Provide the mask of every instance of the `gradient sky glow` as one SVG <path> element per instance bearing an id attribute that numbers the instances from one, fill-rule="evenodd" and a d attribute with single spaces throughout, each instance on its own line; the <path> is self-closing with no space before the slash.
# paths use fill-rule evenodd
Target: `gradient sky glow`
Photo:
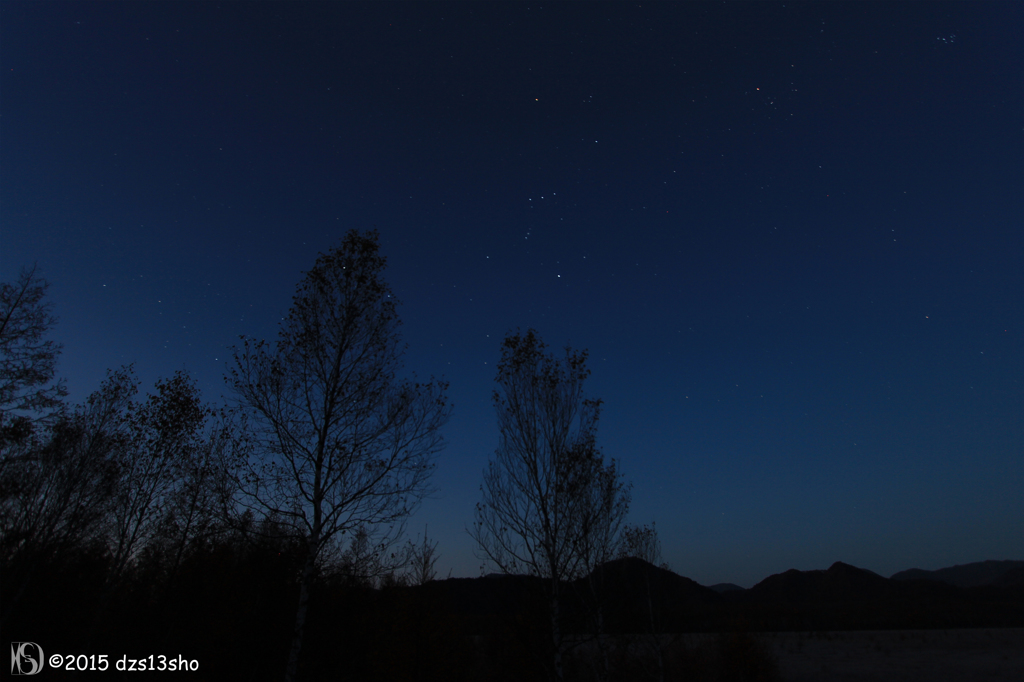
<path id="1" fill-rule="evenodd" d="M 1024 556 L 1024 36 L 1024 6 L 1019 3 L 495 3 L 5 2 L 0 10 L 0 275 L 10 282 L 22 266 L 38 262 L 60 322 L 52 336 L 66 345 L 59 367 L 76 402 L 97 388 L 107 369 L 134 362 L 144 387 L 185 367 L 211 402 L 221 402 L 226 361 L 240 334 L 272 339 L 302 273 L 349 229 L 378 227 L 404 324 L 408 371 L 448 378 L 455 410 L 435 480 L 440 491 L 409 524 L 439 540 L 441 575 L 472 576 L 480 571 L 468 534 L 484 467 L 498 441 L 491 394 L 500 341 L 508 329 L 535 327 L 549 345 L 590 349 L 589 395 L 605 400 L 598 441 L 633 483 L 632 523 L 655 522 L 672 569 L 701 583 L 733 582 L 746 587 L 787 568 L 818 569 L 839 560 L 880 573 Z"/>

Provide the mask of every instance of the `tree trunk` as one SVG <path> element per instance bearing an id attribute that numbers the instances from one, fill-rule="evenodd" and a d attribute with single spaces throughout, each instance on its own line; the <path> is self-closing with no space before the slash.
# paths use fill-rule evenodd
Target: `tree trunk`
<path id="1" fill-rule="evenodd" d="M 7 624 L 26 589 L 34 576 L 34 572 L 29 571 L 25 576 L 23 580 L 20 581 L 20 585 L 13 597 L 9 598 L 4 606 L 4 609 L 0 610 L 0 625 Z"/>
<path id="2" fill-rule="evenodd" d="M 299 658 L 302 644 L 309 599 L 309 589 L 313 574 L 315 556 L 311 551 L 307 557 L 300 580 L 300 590 L 292 643 L 286 673 L 285 682 L 294 682 L 297 678 Z"/>
<path id="3" fill-rule="evenodd" d="M 656 625 L 654 615 L 649 573 L 645 571 L 645 581 L 647 597 L 647 601 L 652 639 L 657 655 L 658 673 L 658 682 L 665 682 L 664 661 L 664 656 L 660 636 L 660 628 Z"/>
<path id="4" fill-rule="evenodd" d="M 554 649 L 553 656 L 554 671 L 555 679 L 559 681 L 564 679 L 562 655 L 562 640 L 559 621 L 559 598 L 557 586 L 554 586 L 550 602 L 550 610 L 552 634 L 552 641 Z"/>

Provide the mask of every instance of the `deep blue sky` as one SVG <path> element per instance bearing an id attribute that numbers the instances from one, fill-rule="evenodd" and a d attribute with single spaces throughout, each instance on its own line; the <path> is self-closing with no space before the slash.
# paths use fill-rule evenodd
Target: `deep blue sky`
<path id="1" fill-rule="evenodd" d="M 466 531 L 498 433 L 490 399 L 500 340 L 509 329 L 535 327 L 550 345 L 590 349 L 589 393 L 605 402 L 598 440 L 634 485 L 631 522 L 656 522 L 666 559 L 676 571 L 705 584 L 728 581 L 747 586 L 782 570 L 825 568 L 837 559 L 881 573 L 1024 556 L 1024 12 L 1020 3 L 618 4 L 183 3 L 5 2 L 0 10 L 0 277 L 9 282 L 23 265 L 38 261 L 61 321 L 53 335 L 66 345 L 60 368 L 76 401 L 97 388 L 107 369 L 133 362 L 145 385 L 185 367 L 210 401 L 220 402 L 228 349 L 241 334 L 272 339 L 303 271 L 349 229 L 378 227 L 403 318 L 408 371 L 448 378 L 455 409 L 435 479 L 440 491 L 409 524 L 440 540 L 442 574 L 477 575 L 480 566 Z"/>

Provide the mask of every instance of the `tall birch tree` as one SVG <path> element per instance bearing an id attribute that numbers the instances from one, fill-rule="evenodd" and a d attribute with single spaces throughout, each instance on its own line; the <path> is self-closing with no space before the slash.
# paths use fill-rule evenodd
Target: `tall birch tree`
<path id="1" fill-rule="evenodd" d="M 624 483 L 614 459 L 606 463 L 595 439 L 601 401 L 584 397 L 583 385 L 590 372 L 586 366 L 587 353 L 566 348 L 562 358 L 546 353 L 546 346 L 532 329 L 524 335 L 515 332 L 504 339 L 496 380 L 499 387 L 493 396 L 499 427 L 499 445 L 484 474 L 483 501 L 477 505 L 472 533 L 482 556 L 507 574 L 528 574 L 546 579 L 552 652 L 551 670 L 555 679 L 563 679 L 562 658 L 567 649 L 563 629 L 563 590 L 568 582 L 588 575 L 599 565 L 610 558 L 630 502 L 628 485 Z"/>
<path id="2" fill-rule="evenodd" d="M 290 311 L 282 323 L 276 344 L 247 340 L 235 352 L 229 381 L 250 426 L 254 456 L 244 462 L 240 487 L 242 504 L 270 517 L 302 539 L 304 553 L 294 631 L 285 680 L 296 680 L 311 587 L 322 557 L 334 553 L 355 530 L 380 529 L 384 535 L 401 524 L 428 492 L 434 457 L 444 447 L 440 431 L 450 413 L 443 382 L 416 383 L 398 378 L 403 356 L 395 298 L 383 277 L 386 261 L 380 253 L 378 233 L 348 232 L 339 247 L 321 255 L 299 285 Z"/>

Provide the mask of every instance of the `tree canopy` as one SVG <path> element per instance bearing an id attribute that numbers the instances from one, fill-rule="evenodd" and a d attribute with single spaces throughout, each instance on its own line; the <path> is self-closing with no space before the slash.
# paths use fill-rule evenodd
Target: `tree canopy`
<path id="1" fill-rule="evenodd" d="M 37 274 L 37 266 L 22 270 L 16 282 L 0 284 L 0 447 L 7 441 L 20 439 L 32 432 L 32 423 L 48 416 L 51 411 L 60 405 L 67 392 L 63 381 L 54 381 L 56 363 L 63 346 L 46 337 L 58 321 L 52 313 L 52 305 L 44 300 L 49 284 Z"/>

